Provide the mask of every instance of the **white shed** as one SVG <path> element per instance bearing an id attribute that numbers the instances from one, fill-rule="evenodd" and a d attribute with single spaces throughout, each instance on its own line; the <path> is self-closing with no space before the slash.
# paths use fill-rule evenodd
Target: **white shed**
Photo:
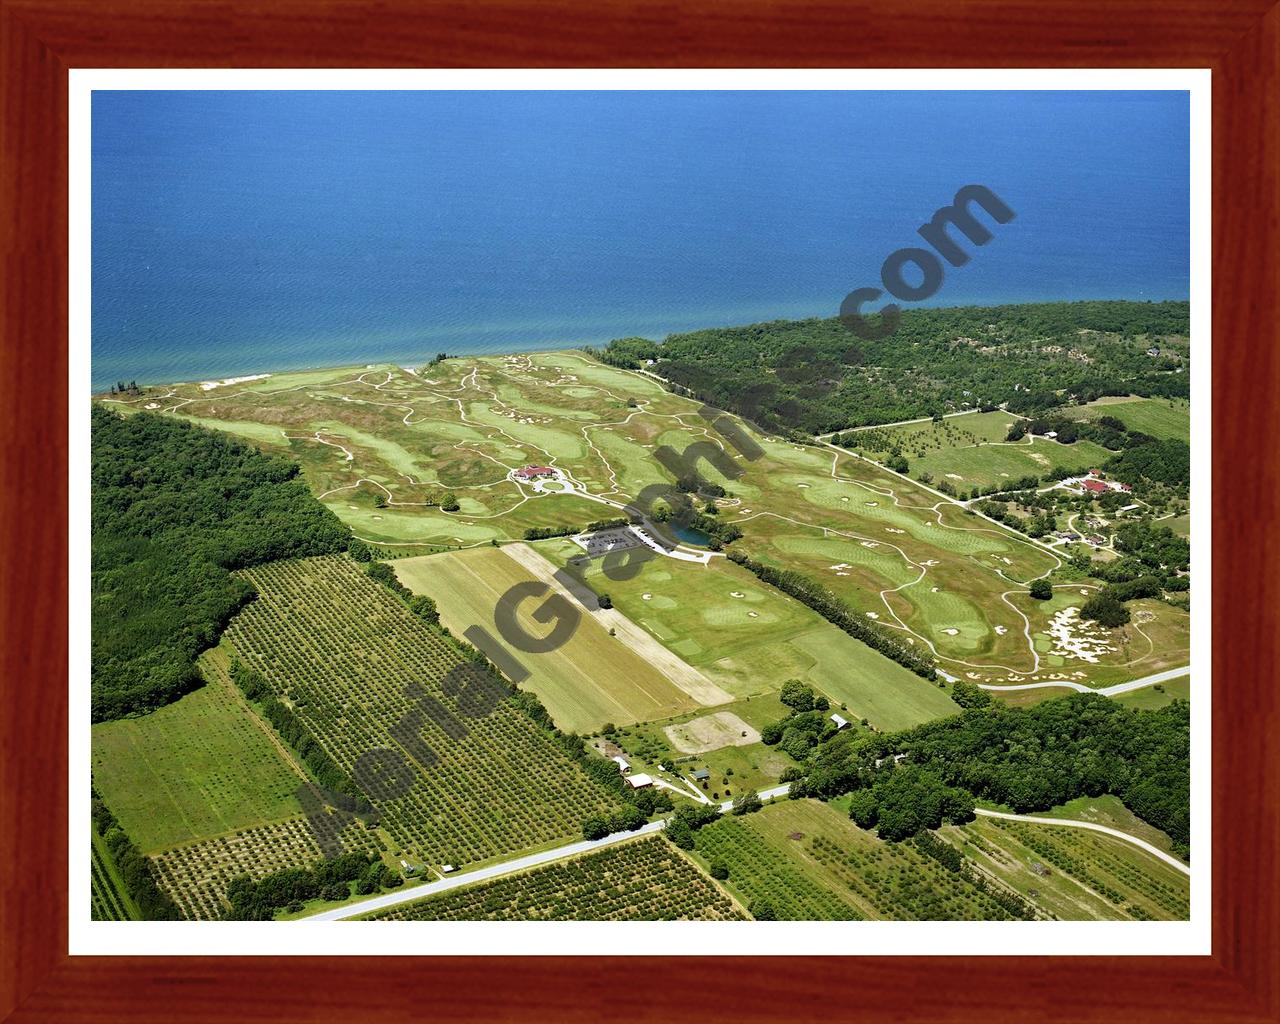
<path id="1" fill-rule="evenodd" d="M 628 775 L 631 773 L 632 769 L 630 764 L 625 757 L 618 755 L 620 756 L 614 756 L 610 759 L 617 764 L 620 770 L 623 775 Z"/>
<path id="2" fill-rule="evenodd" d="M 838 731 L 848 728 L 850 724 L 845 718 L 838 714 L 830 714 L 830 719 L 835 725 Z"/>

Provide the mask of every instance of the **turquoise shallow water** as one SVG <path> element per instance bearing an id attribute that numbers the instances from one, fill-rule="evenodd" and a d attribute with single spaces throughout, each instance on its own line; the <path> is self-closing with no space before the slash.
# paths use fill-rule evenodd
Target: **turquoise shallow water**
<path id="1" fill-rule="evenodd" d="M 933 305 L 1085 298 L 1185 298 L 1188 293 L 1188 105 L 1179 93 L 408 93 L 98 92 L 93 101 L 93 382 L 98 387 L 120 378 L 151 382 L 217 377 L 317 365 L 422 360 L 429 355 L 542 349 L 782 317 L 832 315 L 851 288 L 876 284 L 884 257 L 920 241 L 914 232 L 965 183 L 987 184 L 1018 214 L 965 267 L 950 269 Z"/>

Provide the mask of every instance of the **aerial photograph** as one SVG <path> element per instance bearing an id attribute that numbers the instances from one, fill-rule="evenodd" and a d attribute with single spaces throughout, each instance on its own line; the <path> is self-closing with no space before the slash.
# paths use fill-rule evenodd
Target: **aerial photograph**
<path id="1" fill-rule="evenodd" d="M 1189 921 L 1191 913 L 1191 520 L 1192 356 L 1190 260 L 1190 105 L 1187 91 L 540 91 L 95 91 L 92 102 L 91 395 L 91 514 L 91 681 L 91 780 L 91 845 L 93 921 Z"/>

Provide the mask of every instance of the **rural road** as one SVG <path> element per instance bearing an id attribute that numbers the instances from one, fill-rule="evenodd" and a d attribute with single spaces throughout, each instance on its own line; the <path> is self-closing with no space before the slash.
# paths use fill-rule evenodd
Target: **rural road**
<path id="1" fill-rule="evenodd" d="M 1107 696 L 1113 696 L 1152 685 L 1169 681 L 1187 675 L 1190 671 L 1190 666 L 1186 665 L 1104 688 L 1089 687 L 1074 681 L 1066 680 L 1055 680 L 1043 682 L 1005 685 L 985 684 L 977 684 L 981 689 L 995 691 L 1015 691 L 1045 688 L 1069 688 L 1081 692 L 1089 692 Z"/>
<path id="2" fill-rule="evenodd" d="M 1077 820 L 1033 816 L 991 811 L 983 809 L 976 809 L 975 813 L 980 816 L 1038 824 L 1069 826 L 1103 833 L 1123 840 L 1137 846 L 1183 873 L 1189 877 L 1191 873 L 1190 867 L 1181 860 L 1126 832 L 1094 823 Z"/>
<path id="3" fill-rule="evenodd" d="M 492 879 L 582 853 L 594 851 L 637 836 L 652 834 L 661 830 L 665 824 L 664 819 L 646 824 L 634 832 L 618 832 L 598 840 L 583 840 L 468 872 L 448 876 L 427 884 L 412 886 L 365 900 L 307 916 L 304 921 L 331 921 L 360 916 L 463 886 Z M 789 791 L 789 783 L 758 792 L 762 801 L 784 795 Z M 732 801 L 725 801 L 719 805 L 722 812 L 728 812 L 732 807 Z"/>
<path id="4" fill-rule="evenodd" d="M 329 921 L 353 918 L 461 887 L 497 878 L 579 854 L 594 851 L 638 836 L 649 835 L 661 831 L 665 824 L 665 819 L 646 824 L 634 832 L 619 832 L 598 840 L 583 840 L 472 871 L 446 877 L 426 884 L 413 886 L 308 916 L 303 921 Z M 976 815 L 1031 823 L 1077 827 L 1110 835 L 1137 846 L 1190 877 L 1190 868 L 1180 860 L 1148 843 L 1120 830 L 1084 821 L 1021 815 L 977 809 Z M 791 785 L 784 784 L 759 792 L 760 798 L 765 801 L 788 794 Z M 719 805 L 722 812 L 731 811 L 733 801 L 724 801 Z"/>

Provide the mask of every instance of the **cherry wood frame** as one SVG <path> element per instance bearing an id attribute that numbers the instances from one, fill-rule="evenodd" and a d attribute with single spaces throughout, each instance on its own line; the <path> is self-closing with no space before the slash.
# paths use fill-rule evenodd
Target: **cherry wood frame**
<path id="1" fill-rule="evenodd" d="M 1277 849 L 1276 549 L 1280 279 L 1275 252 L 1280 193 L 1280 9 L 1267 0 L 850 0 L 544 0 L 412 3 L 407 0 L 0 0 L 2 297 L 0 511 L 0 1018 L 23 1021 L 555 1020 L 822 1020 L 1247 1022 L 1280 1020 Z M 67 71 L 74 67 L 206 67 L 654 66 L 971 67 L 1210 67 L 1213 74 L 1214 563 L 1213 730 L 1214 751 L 1213 952 L 1209 957 L 725 959 L 684 955 L 661 958 L 69 958 L 66 945 L 67 654 Z"/>

